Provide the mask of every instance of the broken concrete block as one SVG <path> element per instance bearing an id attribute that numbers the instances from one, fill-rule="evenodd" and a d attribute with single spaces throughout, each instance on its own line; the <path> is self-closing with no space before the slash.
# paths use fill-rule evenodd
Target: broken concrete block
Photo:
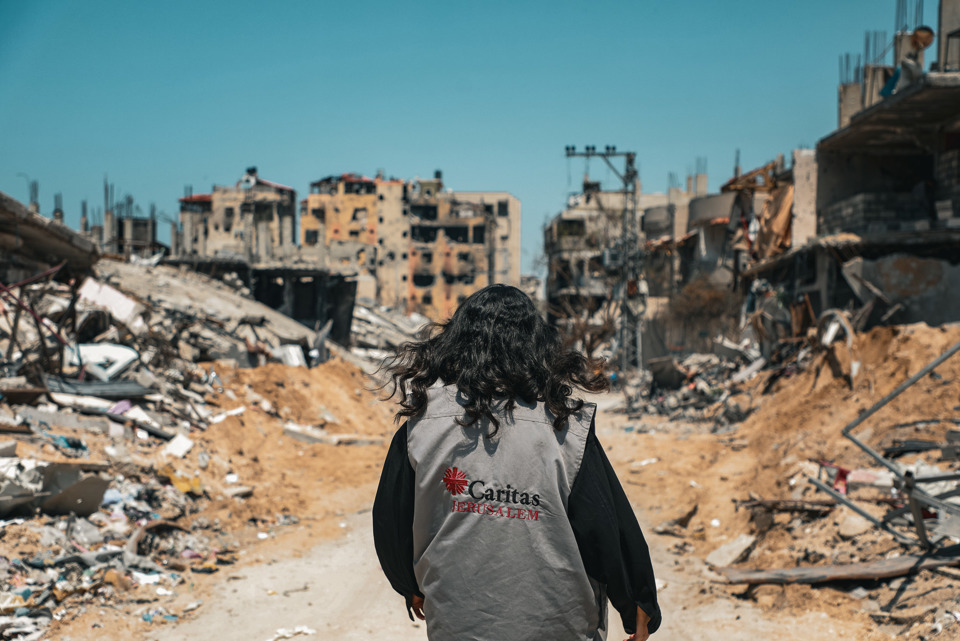
<path id="1" fill-rule="evenodd" d="M 721 546 L 709 554 L 705 560 L 707 564 L 716 567 L 726 567 L 734 564 L 747 558 L 754 547 L 757 539 L 754 535 L 741 534 L 734 540 Z"/>
<path id="2" fill-rule="evenodd" d="M 17 441 L 4 441 L 0 443 L 0 457 L 4 458 L 15 457 L 17 448 Z"/>
<path id="3" fill-rule="evenodd" d="M 84 303 L 105 309 L 117 320 L 121 322 L 133 333 L 137 335 L 143 334 L 148 328 L 142 317 L 144 306 L 111 286 L 88 277 L 78 291 L 79 297 Z"/>
<path id="4" fill-rule="evenodd" d="M 102 417 L 83 417 L 76 414 L 54 411 L 49 411 L 28 406 L 21 406 L 16 409 L 18 416 L 25 420 L 37 423 L 43 422 L 52 427 L 61 427 L 73 429 L 88 429 L 103 433 L 108 433 L 110 420 Z"/>
<path id="5" fill-rule="evenodd" d="M 183 434 L 177 434 L 174 438 L 167 443 L 162 450 L 163 455 L 172 456 L 179 458 L 183 458 L 190 450 L 193 447 L 194 443 L 190 438 Z"/>
<path id="6" fill-rule="evenodd" d="M 849 514 L 843 519 L 839 525 L 838 532 L 840 537 L 845 540 L 852 539 L 868 531 L 874 527 L 872 523 L 858 514 Z"/>

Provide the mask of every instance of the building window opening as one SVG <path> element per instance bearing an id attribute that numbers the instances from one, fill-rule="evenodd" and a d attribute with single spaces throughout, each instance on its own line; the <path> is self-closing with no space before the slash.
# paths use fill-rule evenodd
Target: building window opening
<path id="1" fill-rule="evenodd" d="M 223 228 L 225 232 L 231 232 L 235 215 L 235 209 L 232 207 L 226 207 L 224 214 L 224 223 Z"/>
<path id="2" fill-rule="evenodd" d="M 421 262 L 424 264 L 431 264 L 433 260 L 433 253 L 428 251 L 421 252 Z"/>
<path id="3" fill-rule="evenodd" d="M 600 256 L 595 256 L 589 259 L 586 268 L 587 273 L 594 278 L 604 277 L 605 272 L 603 265 L 603 258 L 601 254 Z"/>
<path id="4" fill-rule="evenodd" d="M 413 284 L 418 287 L 432 287 L 435 281 L 435 276 L 431 274 L 414 274 L 413 279 Z"/>
<path id="5" fill-rule="evenodd" d="M 481 225 L 473 227 L 473 244 L 485 244 L 485 237 L 486 227 Z"/>
<path id="6" fill-rule="evenodd" d="M 373 194 L 376 192 L 376 184 L 371 181 L 349 181 L 344 183 L 344 194 L 366 195 Z"/>
<path id="7" fill-rule="evenodd" d="M 573 220 L 562 220 L 558 222 L 556 229 L 556 234 L 558 238 L 569 237 L 577 237 L 585 235 L 585 221 L 581 219 L 575 219 Z"/>
<path id="8" fill-rule="evenodd" d="M 469 228 L 466 226 L 449 226 L 443 228 L 445 236 L 452 242 L 461 243 L 469 243 Z"/>
<path id="9" fill-rule="evenodd" d="M 428 293 L 425 293 L 422 298 L 422 301 L 423 305 L 432 305 L 433 301 L 432 298 L 432 294 Z"/>
<path id="10" fill-rule="evenodd" d="M 305 230 L 304 241 L 306 245 L 315 246 L 318 242 L 319 238 L 319 234 L 318 230 Z"/>
<path id="11" fill-rule="evenodd" d="M 321 222 L 325 222 L 325 208 L 321 207 L 316 208 L 311 208 L 311 215 L 317 220 Z"/>
<path id="12" fill-rule="evenodd" d="M 355 222 L 361 223 L 362 225 L 366 225 L 368 213 L 366 208 L 355 208 L 353 212 L 351 220 Z"/>
<path id="13" fill-rule="evenodd" d="M 413 215 L 418 217 L 422 220 L 426 220 L 430 221 L 437 220 L 438 216 L 438 209 L 437 205 L 423 204 L 416 204 L 410 206 L 410 213 Z"/>
<path id="14" fill-rule="evenodd" d="M 411 239 L 415 242 L 432 243 L 436 241 L 438 233 L 438 229 L 434 227 L 420 226 L 416 225 L 411 227 Z"/>
<path id="15" fill-rule="evenodd" d="M 502 200 L 497 203 L 497 217 L 507 217 L 509 214 L 509 204 L 507 200 Z"/>

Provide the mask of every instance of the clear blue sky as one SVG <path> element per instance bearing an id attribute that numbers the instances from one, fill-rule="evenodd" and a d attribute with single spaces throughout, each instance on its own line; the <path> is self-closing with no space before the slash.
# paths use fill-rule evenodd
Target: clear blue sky
<path id="1" fill-rule="evenodd" d="M 151 202 L 173 217 L 186 184 L 198 192 L 238 180 L 246 166 L 257 165 L 262 177 L 294 186 L 302 196 L 313 179 L 346 171 L 411 178 L 443 169 L 446 185 L 456 190 L 506 190 L 522 199 L 524 268 L 528 272 L 541 248 L 541 224 L 560 209 L 583 175 L 584 162 L 565 159 L 564 145 L 608 145 L 637 151 L 644 191 L 663 191 L 669 171 L 684 177 L 699 156 L 707 157 L 711 190 L 730 177 L 737 147 L 746 169 L 800 146 L 812 146 L 835 127 L 839 54 L 862 50 L 864 30 L 893 31 L 895 0 L 721 1 L 598 1 L 276 2 L 0 0 L 0 190 L 27 202 L 27 177 L 40 181 L 40 210 L 49 216 L 56 191 L 63 194 L 67 224 L 78 226 L 81 199 L 100 207 L 105 173 L 121 196 L 129 192 L 146 212 Z M 927 0 L 925 21 L 935 28 L 937 2 Z M 593 178 L 612 179 L 598 161 L 591 167 Z"/>

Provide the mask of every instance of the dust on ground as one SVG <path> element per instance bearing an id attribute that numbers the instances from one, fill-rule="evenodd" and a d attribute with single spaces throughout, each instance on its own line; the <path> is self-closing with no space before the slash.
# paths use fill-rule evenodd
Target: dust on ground
<path id="1" fill-rule="evenodd" d="M 927 638 L 936 631 L 936 608 L 960 609 L 957 576 L 949 570 L 882 582 L 753 588 L 726 584 L 702 562 L 710 552 L 742 533 L 757 533 L 760 543 L 741 567 L 775 568 L 853 562 L 902 553 L 887 534 L 871 531 L 845 541 L 836 532 L 847 508 L 833 508 L 826 517 L 804 519 L 779 514 L 761 529 L 734 501 L 750 498 L 823 498 L 804 480 L 815 460 L 829 460 L 850 468 L 870 466 L 873 461 L 839 434 L 842 427 L 959 339 L 960 328 L 934 329 L 921 325 L 876 329 L 857 338 L 852 357 L 841 346 L 795 376 L 774 382 L 766 396 L 767 374 L 750 383 L 761 402 L 758 410 L 729 434 L 712 434 L 707 425 L 630 419 L 615 410 L 616 396 L 605 396 L 598 426 L 600 437 L 643 524 L 663 587 L 664 628 L 657 636 L 664 639 L 804 639 L 837 636 L 860 639 Z M 53 628 L 53 636 L 77 641 L 110 636 L 134 639 L 200 638 L 221 626 L 223 638 L 261 638 L 236 632 L 259 621 L 257 631 L 303 624 L 318 630 L 322 638 L 349 639 L 380 633 L 393 638 L 425 638 L 407 619 L 401 603 L 378 572 L 363 518 L 371 503 L 393 425 L 389 405 L 379 402 L 360 373 L 339 361 L 311 370 L 272 365 L 258 369 L 219 372 L 236 401 L 224 394 L 214 401 L 229 410 L 238 400 L 254 407 L 211 428 L 198 437 L 211 456 L 207 470 L 199 470 L 211 496 L 201 515 L 236 535 L 237 565 L 210 576 L 189 576 L 168 606 L 182 614 L 177 624 L 147 624 L 135 615 L 157 597 L 140 588 L 110 605 L 90 602 L 82 614 Z M 960 402 L 960 359 L 951 359 L 860 427 L 859 436 L 876 448 L 907 437 L 942 438 Z M 327 410 L 339 419 L 325 428 L 383 440 L 371 445 L 304 444 L 283 435 L 283 418 L 313 423 Z M 655 534 L 652 526 L 687 512 L 694 505 L 698 510 L 680 537 Z M 240 500 L 220 495 L 223 477 L 230 472 L 255 488 L 252 497 Z M 850 386 L 848 376 L 851 358 L 862 361 L 861 373 Z M 277 526 L 281 513 L 297 517 L 295 525 Z M 346 560 L 338 569 L 323 562 L 339 554 Z M 927 427 L 901 427 L 921 420 L 935 422 Z M 187 613 L 182 608 L 199 600 L 203 605 Z M 374 613 L 383 623 L 371 626 L 367 614 Z M 290 612 L 304 615 L 291 621 Z"/>

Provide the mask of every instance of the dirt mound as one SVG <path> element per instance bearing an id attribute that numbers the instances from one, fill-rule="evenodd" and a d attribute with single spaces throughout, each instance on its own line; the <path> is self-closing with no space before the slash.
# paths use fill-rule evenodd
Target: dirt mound
<path id="1" fill-rule="evenodd" d="M 806 478 L 817 473 L 817 462 L 824 461 L 851 469 L 879 467 L 874 461 L 841 434 L 843 427 L 960 340 L 959 327 L 937 328 L 921 325 L 879 328 L 856 337 L 850 350 L 841 340 L 830 350 L 816 356 L 811 366 L 790 377 L 772 381 L 769 374 L 759 376 L 748 384 L 760 407 L 730 434 L 709 434 L 707 426 L 648 421 L 642 428 L 653 431 L 638 437 L 633 469 L 625 481 L 630 498 L 646 508 L 652 522 L 679 517 L 695 505 L 699 508 L 680 538 L 658 537 L 655 543 L 669 546 L 678 555 L 693 554 L 701 558 L 744 533 L 757 535 L 757 544 L 742 567 L 787 568 L 796 566 L 853 563 L 898 555 L 905 551 L 891 536 L 874 528 L 852 537 L 840 537 L 839 526 L 852 512 L 840 506 L 821 514 L 779 513 L 758 519 L 759 513 L 737 508 L 736 502 L 752 498 L 827 500 Z M 898 440 L 923 439 L 943 442 L 960 405 L 960 355 L 948 360 L 858 427 L 855 435 L 878 451 Z M 918 588 L 898 593 L 882 583 L 868 585 L 871 603 L 857 601 L 841 589 L 818 589 L 802 586 L 761 588 L 762 602 L 782 610 L 809 611 L 812 598 L 822 611 L 845 617 L 860 617 L 869 625 L 867 610 L 881 603 L 895 613 L 905 608 L 926 608 L 960 598 L 960 589 L 945 577 L 928 573 L 911 580 Z M 879 517 L 889 508 L 884 505 L 870 506 L 870 500 L 889 497 L 889 490 L 866 488 L 855 492 Z M 912 453 L 899 461 L 909 464 L 925 456 Z M 743 594 L 744 586 L 725 587 L 729 594 Z M 859 361 L 859 373 L 851 379 L 852 363 Z M 937 464 L 946 471 L 951 464 L 942 462 Z"/>

